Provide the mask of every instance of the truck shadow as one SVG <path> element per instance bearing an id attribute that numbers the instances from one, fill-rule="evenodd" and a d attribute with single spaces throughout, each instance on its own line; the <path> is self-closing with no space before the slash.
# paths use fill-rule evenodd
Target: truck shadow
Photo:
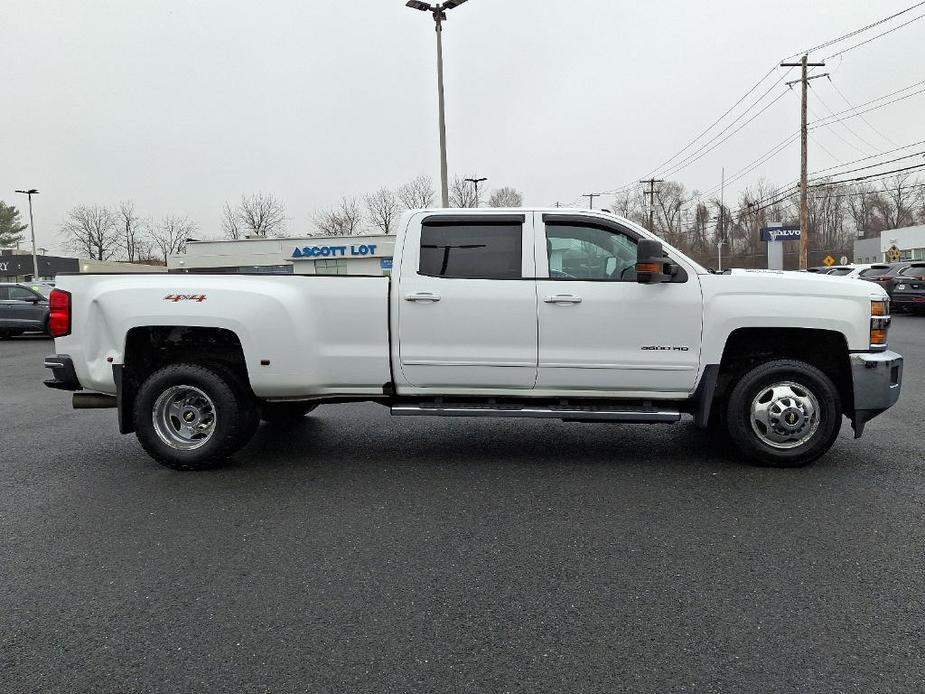
<path id="1" fill-rule="evenodd" d="M 263 424 L 250 444 L 235 457 L 234 466 L 267 468 L 297 465 L 320 467 L 351 465 L 381 465 L 485 466 L 489 465 L 564 468 L 579 466 L 667 466 L 689 465 L 719 469 L 749 467 L 727 441 L 698 429 L 689 421 L 673 425 L 649 425 L 585 424 L 530 420 L 469 419 L 362 417 L 363 427 L 359 429 L 347 418 L 326 416 L 320 412 L 290 425 Z M 816 464 L 825 465 L 827 459 L 837 457 L 834 450 Z"/>

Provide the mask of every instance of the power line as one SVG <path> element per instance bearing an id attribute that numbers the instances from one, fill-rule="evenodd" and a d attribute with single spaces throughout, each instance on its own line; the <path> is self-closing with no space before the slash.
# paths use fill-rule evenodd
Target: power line
<path id="1" fill-rule="evenodd" d="M 912 5 L 900 11 L 833 39 L 813 47 L 788 56 L 788 59 L 796 56 L 814 52 L 835 44 L 896 18 L 920 6 L 925 5 L 925 0 Z"/>
<path id="2" fill-rule="evenodd" d="M 906 99 L 921 93 L 925 92 L 925 88 L 919 90 L 884 103 L 862 110 L 858 110 L 864 107 L 870 105 L 914 88 L 919 86 L 925 84 L 925 79 L 905 87 L 873 99 L 866 101 L 854 108 L 836 112 L 831 117 L 827 117 L 810 123 L 810 127 L 822 127 L 834 124 L 838 121 L 830 119 L 836 117 L 840 118 L 846 114 L 852 114 L 845 118 L 857 117 L 863 114 Z"/>
<path id="3" fill-rule="evenodd" d="M 644 176 L 649 177 L 657 171 L 671 162 L 686 151 L 710 131 L 746 99 L 771 75 L 777 70 L 777 66 L 775 65 L 757 82 L 736 102 L 704 130 L 674 155 L 660 164 Z"/>
<path id="4" fill-rule="evenodd" d="M 862 137 L 847 124 L 843 121 L 839 121 L 842 127 L 852 135 L 860 142 L 870 149 L 868 151 L 876 151 L 877 147 L 872 144 Z M 817 89 L 814 91 L 816 98 L 829 113 L 830 115 L 834 115 L 834 112 L 822 98 Z M 840 138 L 852 147 L 857 150 L 862 154 L 865 154 L 865 152 L 852 143 L 850 143 L 843 138 Z"/>
<path id="5" fill-rule="evenodd" d="M 906 155 L 892 159 L 844 171 L 840 171 L 830 175 L 839 176 L 877 167 L 918 156 L 925 156 L 925 151 L 921 151 L 913 154 Z"/>
<path id="6" fill-rule="evenodd" d="M 877 128 L 864 116 L 860 115 L 861 119 L 866 123 L 869 128 L 887 142 L 895 147 L 899 147 L 899 145 Z M 858 109 L 853 104 L 839 88 L 830 75 L 829 79 L 829 83 L 845 103 L 849 106 L 852 111 L 856 111 Z"/>
<path id="7" fill-rule="evenodd" d="M 824 59 L 827 60 L 839 56 L 865 45 L 877 39 L 887 35 L 916 21 L 925 17 L 925 13 L 915 17 L 886 31 L 872 37 L 828 56 Z"/>
<path id="8" fill-rule="evenodd" d="M 889 154 L 902 150 L 906 150 L 919 145 L 925 144 L 925 140 L 924 140 L 897 147 L 895 149 L 889 150 L 868 156 L 846 162 L 830 167 L 810 172 L 810 175 L 820 174 L 842 166 L 846 166 Z M 842 175 L 837 173 L 831 175 Z M 890 162 L 882 162 L 886 164 Z"/>
<path id="9" fill-rule="evenodd" d="M 821 187 L 837 185 L 845 183 L 851 183 L 858 182 L 874 178 L 887 178 L 893 175 L 906 172 L 925 168 L 925 163 L 922 163 L 885 172 L 881 172 L 844 180 L 819 183 L 808 187 Z"/>

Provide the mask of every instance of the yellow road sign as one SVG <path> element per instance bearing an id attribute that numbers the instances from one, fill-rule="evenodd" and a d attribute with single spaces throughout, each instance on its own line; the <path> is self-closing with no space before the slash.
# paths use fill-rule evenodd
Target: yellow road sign
<path id="1" fill-rule="evenodd" d="M 886 252 L 887 260 L 890 262 L 899 262 L 901 259 L 901 252 L 896 245 L 892 245 Z"/>
<path id="2" fill-rule="evenodd" d="M 823 264 L 829 267 L 836 263 L 836 260 L 830 255 L 828 255 L 822 260 Z"/>

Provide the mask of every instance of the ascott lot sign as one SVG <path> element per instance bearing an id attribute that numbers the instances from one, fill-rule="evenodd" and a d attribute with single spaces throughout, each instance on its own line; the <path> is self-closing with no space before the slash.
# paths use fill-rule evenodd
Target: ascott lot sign
<path id="1" fill-rule="evenodd" d="M 293 251 L 291 257 L 294 258 L 341 257 L 352 256 L 356 257 L 376 256 L 377 244 L 357 244 L 348 246 L 314 246 L 296 247 Z"/>

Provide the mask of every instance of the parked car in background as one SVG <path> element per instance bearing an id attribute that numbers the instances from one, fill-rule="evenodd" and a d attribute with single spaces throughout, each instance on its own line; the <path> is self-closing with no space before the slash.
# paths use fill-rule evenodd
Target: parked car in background
<path id="1" fill-rule="evenodd" d="M 919 314 L 925 314 L 925 262 L 914 262 L 900 271 L 893 279 L 893 287 L 889 290 L 894 308 L 906 310 Z"/>
<path id="2" fill-rule="evenodd" d="M 48 297 L 53 288 L 45 284 L 37 283 L 1 283 L 0 288 L 0 340 L 31 331 L 48 332 L 48 322 L 49 310 Z"/>
<path id="3" fill-rule="evenodd" d="M 826 274 L 833 276 L 840 276 L 849 277 L 858 269 L 853 265 L 835 265 L 830 268 Z"/>
<path id="4" fill-rule="evenodd" d="M 889 293 L 891 291 L 894 277 L 902 270 L 912 264 L 908 262 L 898 262 L 900 263 L 882 264 L 873 264 L 870 269 L 862 273 L 858 278 L 877 284 Z"/>
<path id="5" fill-rule="evenodd" d="M 819 274 L 829 274 L 832 268 L 825 266 L 815 266 L 807 268 L 806 272 L 814 273 Z"/>

